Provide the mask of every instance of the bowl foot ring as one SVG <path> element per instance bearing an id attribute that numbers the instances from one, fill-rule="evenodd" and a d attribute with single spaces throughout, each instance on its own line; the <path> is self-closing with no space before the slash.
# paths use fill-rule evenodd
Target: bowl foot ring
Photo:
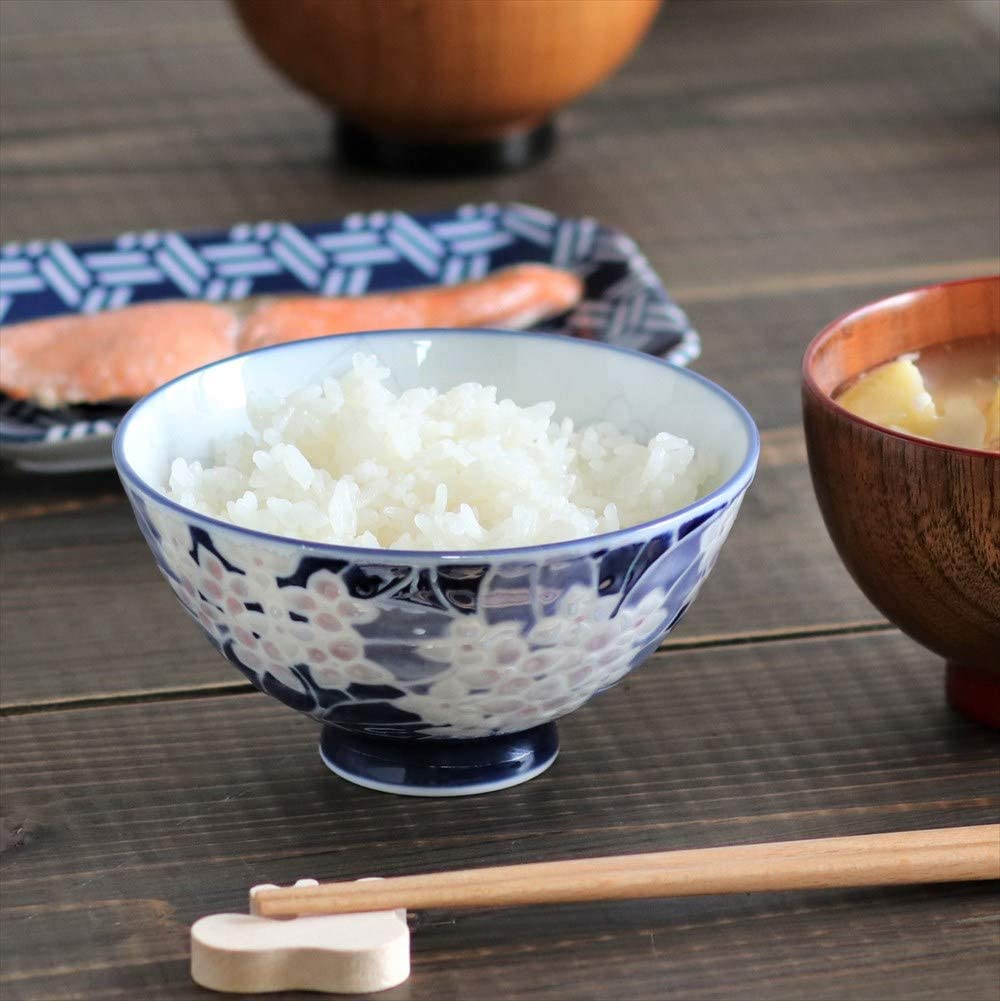
<path id="1" fill-rule="evenodd" d="M 522 169 L 547 157 L 553 147 L 555 135 L 553 120 L 549 118 L 540 124 L 493 138 L 464 142 L 440 142 L 397 139 L 380 135 L 349 119 L 336 119 L 335 130 L 337 155 L 345 162 L 354 166 L 396 173 L 438 175 L 494 173 Z"/>
<path id="2" fill-rule="evenodd" d="M 329 769 L 347 781 L 377 791 L 413 796 L 436 797 L 472 795 L 502 790 L 535 778 L 551 766 L 558 754 L 558 734 L 554 723 L 547 723 L 518 733 L 473 739 L 439 740 L 400 740 L 357 733 L 332 725 L 324 726 L 320 740 L 320 756 Z"/>
<path id="3" fill-rule="evenodd" d="M 950 661 L 947 663 L 946 682 L 946 692 L 949 702 L 957 711 L 970 718 L 989 727 L 1000 729 L 1000 675 L 995 671 L 988 671 Z"/>

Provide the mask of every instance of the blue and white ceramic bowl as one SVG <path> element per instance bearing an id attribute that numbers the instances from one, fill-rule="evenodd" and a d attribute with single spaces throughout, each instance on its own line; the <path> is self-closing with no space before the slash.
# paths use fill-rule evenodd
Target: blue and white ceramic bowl
<path id="1" fill-rule="evenodd" d="M 556 720 L 615 683 L 652 653 L 689 607 L 717 557 L 755 472 L 760 442 L 752 419 L 736 400 L 702 377 L 638 352 L 556 335 L 482 331 L 418 331 L 351 335 L 293 343 L 238 356 L 185 375 L 138 402 L 115 435 L 114 458 L 143 533 L 173 591 L 215 645 L 258 689 L 322 722 L 321 753 L 330 769 L 369 788 L 418 795 L 456 795 L 496 790 L 530 779 L 550 766 L 557 752 Z M 719 458 L 719 484 L 700 500 L 651 522 L 592 538 L 515 549 L 462 552 L 381 551 L 312 543 L 246 530 L 181 507 L 163 493 L 172 458 L 209 459 L 214 439 L 248 427 L 246 401 L 262 391 L 283 393 L 348 369 L 356 351 L 373 354 L 390 369 L 398 388 L 426 385 L 445 389 L 464 381 L 490 382 L 521 405 L 554 399 L 558 414 L 585 423 L 607 420 L 642 439 L 667 429 Z"/>

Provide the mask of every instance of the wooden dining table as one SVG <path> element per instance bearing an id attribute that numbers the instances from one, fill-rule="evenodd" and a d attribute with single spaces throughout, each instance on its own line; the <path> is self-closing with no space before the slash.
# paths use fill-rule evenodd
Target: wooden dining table
<path id="1" fill-rule="evenodd" d="M 483 200 L 527 202 L 567 216 L 591 215 L 632 235 L 702 335 L 702 355 L 691 365 L 742 400 L 762 430 L 760 469 L 720 560 L 686 619 L 643 666 L 561 722 L 562 754 L 544 776 L 495 794 L 423 800 L 360 789 L 329 774 L 316 753 L 316 724 L 256 692 L 203 640 L 160 577 L 112 471 L 35 475 L 4 467 L 0 480 L 0 700 L 3 712 L 0 997 L 14 999 L 180 999 L 208 997 L 189 977 L 189 926 L 205 913 L 245 910 L 250 885 L 435 872 L 457 868 L 997 822 L 1000 809 L 998 735 L 954 713 L 945 702 L 942 661 L 890 625 L 866 600 L 838 560 L 816 507 L 800 424 L 799 363 L 809 338 L 848 309 L 910 287 L 999 270 L 997 4 L 969 2 L 674 2 L 665 4 L 645 42 L 617 75 L 558 114 L 558 146 L 546 160 L 513 174 L 424 178 L 349 169 L 332 158 L 330 113 L 280 79 L 251 49 L 226 5 L 215 0 L 1 0 L 0 7 L 0 225 L 3 241 L 92 239 L 148 229 L 206 230 L 254 219 L 325 220 L 375 208 L 425 212 Z M 385 999 L 733 999 L 1000 999 L 1000 898 L 996 882 L 411 912 L 412 976 Z"/>

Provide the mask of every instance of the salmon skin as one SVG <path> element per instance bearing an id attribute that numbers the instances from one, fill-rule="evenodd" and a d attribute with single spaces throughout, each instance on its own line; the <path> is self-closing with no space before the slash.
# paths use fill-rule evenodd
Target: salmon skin
<path id="1" fill-rule="evenodd" d="M 70 404 L 134 400 L 187 371 L 243 351 L 287 342 L 335 334 L 390 329 L 481 326 L 522 329 L 572 308 L 582 298 L 583 284 L 575 274 L 542 264 L 520 264 L 499 270 L 479 280 L 448 286 L 431 286 L 352 297 L 285 296 L 215 305 L 199 301 L 167 301 L 148 303 L 97 314 L 51 317 L 0 328 L 0 390 L 14 399 L 30 399 L 49 409 Z"/>

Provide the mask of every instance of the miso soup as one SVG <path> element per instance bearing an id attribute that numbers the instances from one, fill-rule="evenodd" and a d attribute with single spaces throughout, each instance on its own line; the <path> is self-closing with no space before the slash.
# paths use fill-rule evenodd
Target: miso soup
<path id="1" fill-rule="evenodd" d="M 837 392 L 834 398 L 846 409 L 860 417 L 888 428 L 923 437 L 942 443 L 965 447 L 1000 451 L 1000 335 L 999 334 L 960 339 L 901 356 L 864 373 Z"/>

